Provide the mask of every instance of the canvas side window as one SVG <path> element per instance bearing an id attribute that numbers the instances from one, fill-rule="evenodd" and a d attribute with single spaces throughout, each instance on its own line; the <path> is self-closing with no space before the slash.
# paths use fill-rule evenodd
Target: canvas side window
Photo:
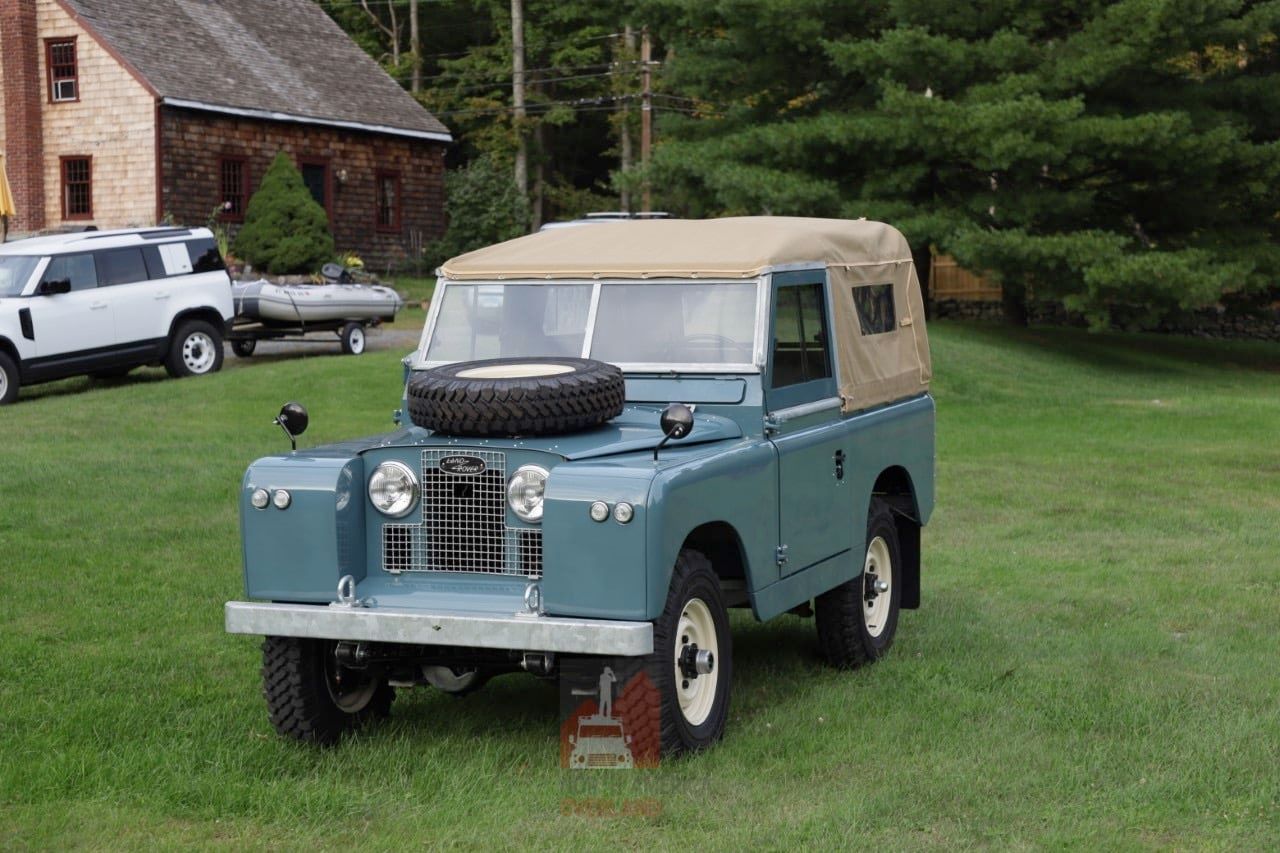
<path id="1" fill-rule="evenodd" d="M 861 334 L 865 336 L 892 332 L 896 327 L 896 314 L 891 283 L 886 284 L 853 286 L 852 291 L 853 299 L 859 320 Z"/>
<path id="2" fill-rule="evenodd" d="M 78 254 L 53 256 L 42 277 L 42 283 L 63 280 L 69 280 L 72 291 L 92 289 L 98 287 L 98 278 L 93 254 Z"/>
<path id="3" fill-rule="evenodd" d="M 817 283 L 783 287 L 778 291 L 774 333 L 772 385 L 775 389 L 832 376 L 826 329 L 826 316 L 823 286 Z"/>

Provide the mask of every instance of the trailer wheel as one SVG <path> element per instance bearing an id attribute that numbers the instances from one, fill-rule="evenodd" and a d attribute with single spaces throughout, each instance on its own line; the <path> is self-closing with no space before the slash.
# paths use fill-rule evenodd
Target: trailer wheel
<path id="1" fill-rule="evenodd" d="M 366 344 L 365 330 L 361 324 L 349 321 L 342 329 L 340 333 L 343 354 L 358 355 L 364 352 Z"/>
<path id="2" fill-rule="evenodd" d="M 232 341 L 231 346 L 235 355 L 242 358 L 249 358 L 255 353 L 257 340 L 252 339 L 238 339 Z"/>

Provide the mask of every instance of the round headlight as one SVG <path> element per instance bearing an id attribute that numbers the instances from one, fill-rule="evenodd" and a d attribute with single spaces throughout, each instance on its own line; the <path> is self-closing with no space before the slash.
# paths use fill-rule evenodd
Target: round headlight
<path id="1" fill-rule="evenodd" d="M 270 496 L 267 490 L 262 488 L 258 488 L 251 494 L 251 505 L 258 509 L 265 509 L 268 505 L 270 501 Z"/>
<path id="2" fill-rule="evenodd" d="M 543 514 L 543 505 L 546 479 L 549 475 L 547 470 L 535 465 L 526 465 L 519 468 L 510 479 L 507 490 L 508 503 L 515 514 L 523 521 L 533 523 L 540 522 Z"/>
<path id="3" fill-rule="evenodd" d="M 283 510 L 288 508 L 291 503 L 291 495 L 287 490 L 279 489 L 272 494 L 272 501 L 276 508 Z"/>
<path id="4" fill-rule="evenodd" d="M 409 513 L 416 504 L 418 495 L 418 481 L 409 467 L 399 462 L 390 461 L 382 463 L 376 467 L 368 482 L 368 494 L 371 502 L 379 512 L 392 517 L 401 517 Z"/>
<path id="5" fill-rule="evenodd" d="M 599 522 L 604 522 L 610 516 L 610 510 L 608 504 L 602 501 L 594 501 L 589 508 L 589 514 L 592 520 Z"/>
<path id="6" fill-rule="evenodd" d="M 615 519 L 618 523 L 625 524 L 630 522 L 634 515 L 634 508 L 630 503 L 620 502 L 615 506 L 613 514 Z"/>

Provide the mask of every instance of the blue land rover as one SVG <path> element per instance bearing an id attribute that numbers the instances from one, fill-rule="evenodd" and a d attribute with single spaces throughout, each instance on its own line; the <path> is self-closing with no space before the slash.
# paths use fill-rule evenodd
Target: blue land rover
<path id="1" fill-rule="evenodd" d="M 521 670 L 550 677 L 573 655 L 637 658 L 660 696 L 661 749 L 665 754 L 707 747 L 724 733 L 734 661 L 726 610 L 746 607 L 761 621 L 790 611 L 814 617 L 821 652 L 837 668 L 870 663 L 890 649 L 901 609 L 920 604 L 920 534 L 934 500 L 934 403 L 928 392 L 931 369 L 921 296 L 908 244 L 895 228 L 871 221 L 754 217 L 698 221 L 632 221 L 544 231 L 455 258 L 444 265 L 419 348 L 407 359 L 400 428 L 388 434 L 260 459 L 246 471 L 240 499 L 246 600 L 225 605 L 228 632 L 264 635 L 264 691 L 272 723 L 281 734 L 324 744 L 389 711 L 395 689 L 422 685 L 457 693 L 475 690 L 493 675 Z M 305 411 L 286 406 L 279 423 L 295 434 L 305 425 Z"/>

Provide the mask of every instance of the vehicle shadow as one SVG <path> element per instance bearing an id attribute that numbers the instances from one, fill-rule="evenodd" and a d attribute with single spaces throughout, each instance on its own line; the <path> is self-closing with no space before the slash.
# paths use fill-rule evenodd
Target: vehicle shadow
<path id="1" fill-rule="evenodd" d="M 999 346 L 1003 349 L 1029 354 L 1051 352 L 1055 357 L 1115 373 L 1142 375 L 1173 375 L 1186 372 L 1253 370 L 1267 372 L 1280 372 L 1280 345 L 1267 341 L 1209 339 L 1188 336 L 1130 332 L 1090 332 L 1083 329 L 1055 326 L 1019 327 L 996 323 L 969 321 L 939 321 L 949 327 L 963 328 L 970 339 Z"/>

